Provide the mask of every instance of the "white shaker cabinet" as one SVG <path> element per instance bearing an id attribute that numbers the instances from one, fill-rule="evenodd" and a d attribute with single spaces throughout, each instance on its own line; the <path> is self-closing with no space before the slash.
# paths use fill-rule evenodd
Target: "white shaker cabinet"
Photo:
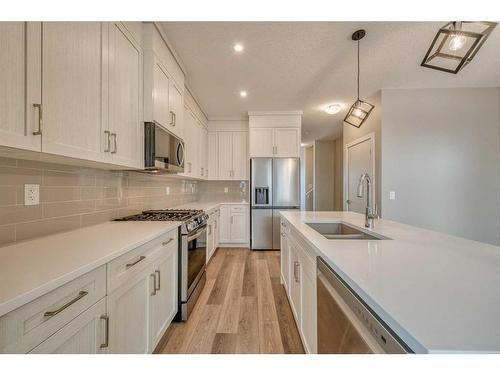
<path id="1" fill-rule="evenodd" d="M 218 178 L 221 180 L 231 180 L 233 171 L 232 148 L 232 132 L 218 132 Z"/>
<path id="2" fill-rule="evenodd" d="M 0 29 L 0 79 L 0 143 L 4 146 L 36 151 L 41 151 L 41 137 L 38 133 L 40 125 L 41 83 L 41 22 L 0 22 Z"/>
<path id="3" fill-rule="evenodd" d="M 169 98 L 168 104 L 170 119 L 169 126 L 169 130 L 180 138 L 184 139 L 184 100 L 183 96 L 184 94 L 183 89 L 174 82 L 174 80 L 170 80 L 169 85 L 168 99 Z"/>
<path id="4" fill-rule="evenodd" d="M 209 132 L 207 138 L 207 145 L 208 151 L 207 149 L 208 164 L 207 168 L 208 168 L 207 178 L 210 180 L 216 180 L 218 177 L 218 161 L 217 132 Z"/>
<path id="5" fill-rule="evenodd" d="M 249 132 L 250 136 L 250 157 L 300 157 L 300 128 L 251 128 Z"/>
<path id="6" fill-rule="evenodd" d="M 153 268 L 154 280 L 153 290 L 151 298 L 151 343 L 150 347 L 153 350 L 161 339 L 174 317 L 177 311 L 177 288 L 178 282 L 177 273 L 178 261 L 177 246 L 172 246 L 164 250 L 164 254 L 159 259 L 155 261 Z"/>
<path id="7" fill-rule="evenodd" d="M 248 133 L 240 131 L 230 132 L 221 131 L 217 133 L 217 147 L 218 177 L 219 180 L 244 180 L 248 179 L 248 153 L 247 149 Z"/>
<path id="8" fill-rule="evenodd" d="M 103 150 L 105 146 L 106 115 L 100 110 L 107 107 L 107 95 L 103 81 L 107 74 L 107 52 L 106 24 L 98 22 L 43 22 L 42 37 L 42 89 L 43 95 L 42 152 L 95 161 L 102 161 L 104 157 Z"/>
<path id="9" fill-rule="evenodd" d="M 107 339 L 106 326 L 106 302 L 104 298 L 98 302 L 73 320 L 30 352 L 33 354 L 39 353 L 46 354 L 97 354 L 106 352 Z"/>
<path id="10" fill-rule="evenodd" d="M 117 164 L 132 167 L 143 168 L 143 146 L 140 140 L 143 135 L 142 112 L 142 51 L 141 47 L 128 30 L 121 23 L 109 23 L 109 46 L 108 50 L 109 66 L 109 126 L 109 144 L 105 147 L 111 151 L 107 154 L 113 158 L 113 164 Z"/>
<path id="11" fill-rule="evenodd" d="M 222 204 L 220 210 L 220 223 L 219 239 L 220 243 L 229 244 L 239 244 L 248 243 L 248 231 L 248 218 L 249 214 L 247 205 L 231 204 Z"/>
<path id="12" fill-rule="evenodd" d="M 220 243 L 226 243 L 231 242 L 231 217 L 230 206 L 228 205 L 221 205 L 220 212 L 220 223 L 219 221 L 220 227 L 219 225 L 220 230 L 219 232 L 220 236 L 219 237 Z"/>
<path id="13" fill-rule="evenodd" d="M 249 138 L 250 158 L 255 157 L 274 157 L 274 128 L 251 128 L 249 131 Z"/>

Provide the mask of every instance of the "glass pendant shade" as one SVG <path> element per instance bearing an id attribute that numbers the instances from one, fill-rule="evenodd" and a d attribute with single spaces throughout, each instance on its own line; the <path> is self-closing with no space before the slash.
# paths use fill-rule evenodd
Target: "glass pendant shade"
<path id="1" fill-rule="evenodd" d="M 367 102 L 358 99 L 351 107 L 348 112 L 344 120 L 347 123 L 358 128 L 363 124 L 370 114 L 374 107 L 373 105 Z"/>
<path id="2" fill-rule="evenodd" d="M 450 22 L 442 27 L 438 32 L 435 37 L 420 66 L 456 74 L 470 62 L 496 26 L 498 23 L 490 22 L 475 22 L 465 21 L 457 22 Z"/>

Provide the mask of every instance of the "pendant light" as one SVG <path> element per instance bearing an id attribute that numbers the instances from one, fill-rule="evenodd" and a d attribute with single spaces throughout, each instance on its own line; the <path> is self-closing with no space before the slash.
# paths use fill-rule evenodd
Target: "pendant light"
<path id="1" fill-rule="evenodd" d="M 485 22 L 453 21 L 443 26 L 437 33 L 420 66 L 455 74 L 468 65 L 496 26 L 496 22 Z"/>
<path id="2" fill-rule="evenodd" d="M 362 30 L 358 30 L 352 34 L 352 40 L 357 41 L 357 99 L 353 105 L 352 105 L 343 121 L 355 127 L 359 128 L 363 124 L 375 106 L 367 102 L 360 100 L 359 95 L 360 67 L 359 46 L 359 42 L 366 34 L 365 30 L 361 29 Z"/>

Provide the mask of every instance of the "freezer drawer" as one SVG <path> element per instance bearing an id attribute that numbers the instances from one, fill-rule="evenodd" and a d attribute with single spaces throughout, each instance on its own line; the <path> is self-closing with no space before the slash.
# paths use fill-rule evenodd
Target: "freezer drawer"
<path id="1" fill-rule="evenodd" d="M 273 209 L 252 209 L 251 222 L 252 228 L 251 233 L 251 245 L 252 249 L 272 249 L 273 245 Z"/>

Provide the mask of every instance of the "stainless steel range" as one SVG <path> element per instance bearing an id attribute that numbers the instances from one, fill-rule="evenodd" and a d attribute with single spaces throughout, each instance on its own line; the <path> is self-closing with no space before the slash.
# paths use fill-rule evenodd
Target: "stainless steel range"
<path id="1" fill-rule="evenodd" d="M 175 320 L 186 321 L 206 282 L 206 235 L 208 215 L 203 210 L 182 210 L 168 209 L 166 210 L 152 210 L 144 211 L 139 214 L 129 216 L 116 220 L 121 221 L 179 221 L 183 223 L 179 228 L 179 270 L 178 313 Z"/>

